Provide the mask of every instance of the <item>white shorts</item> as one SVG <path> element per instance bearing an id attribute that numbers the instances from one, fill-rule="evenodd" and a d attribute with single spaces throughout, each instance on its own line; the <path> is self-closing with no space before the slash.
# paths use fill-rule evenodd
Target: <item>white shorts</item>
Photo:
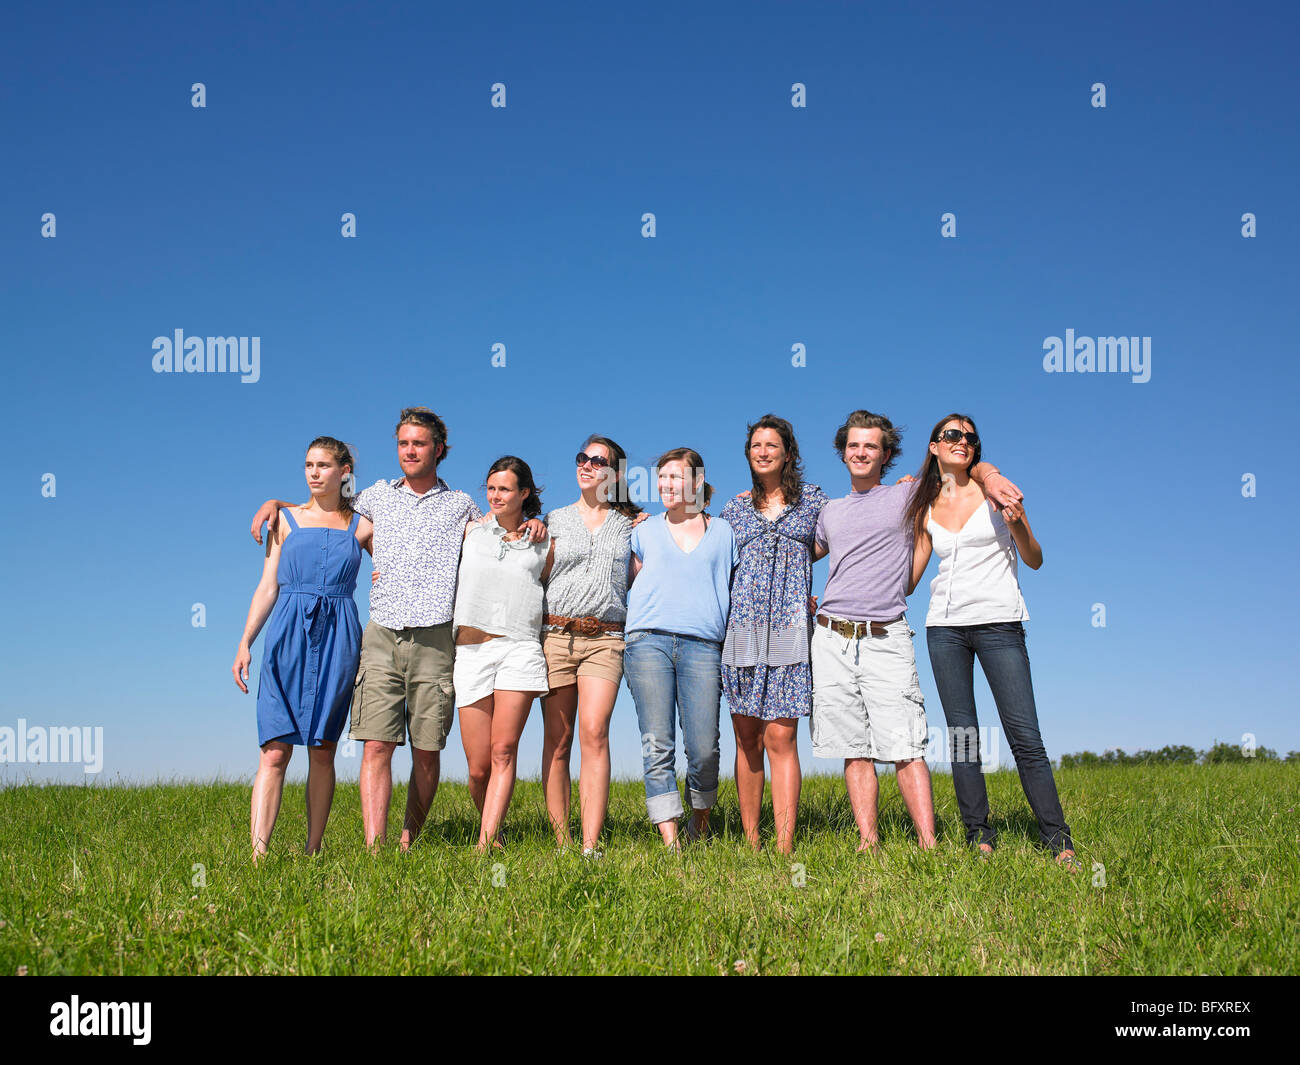
<path id="1" fill-rule="evenodd" d="M 455 647 L 453 682 L 457 706 L 465 706 L 478 701 L 497 689 L 513 691 L 544 693 L 549 690 L 547 665 L 539 640 L 526 640 L 507 637 L 497 637 L 478 644 L 462 644 Z"/>
<path id="2" fill-rule="evenodd" d="M 813 682 L 813 705 L 810 728 L 814 756 L 825 758 L 868 758 L 889 763 L 924 757 L 928 735 L 923 697 L 919 683 L 910 628 L 905 617 L 886 626 L 886 635 L 846 638 L 820 625 L 812 630 L 811 663 Z"/>

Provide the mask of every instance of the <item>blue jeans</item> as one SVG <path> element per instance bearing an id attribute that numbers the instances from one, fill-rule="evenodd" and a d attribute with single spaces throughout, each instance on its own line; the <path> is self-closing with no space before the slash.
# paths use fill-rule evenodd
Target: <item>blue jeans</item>
<path id="1" fill-rule="evenodd" d="M 974 660 L 977 655 L 988 682 L 1026 795 L 1039 826 L 1040 842 L 1056 854 L 1073 846 L 1039 728 L 1022 622 L 927 627 L 927 639 L 932 669 L 948 728 L 949 751 L 955 792 L 969 843 L 994 845 L 996 836 L 988 821 L 989 809 L 979 750 L 979 737 L 973 687 Z"/>
<path id="2" fill-rule="evenodd" d="M 684 812 L 675 774 L 676 720 L 679 715 L 686 753 L 688 801 L 693 809 L 708 809 L 716 803 L 720 755 L 719 738 L 721 643 L 657 630 L 637 630 L 625 634 L 624 674 L 634 700 L 642 739 L 643 769 L 648 817 L 654 824 L 677 818 Z"/>

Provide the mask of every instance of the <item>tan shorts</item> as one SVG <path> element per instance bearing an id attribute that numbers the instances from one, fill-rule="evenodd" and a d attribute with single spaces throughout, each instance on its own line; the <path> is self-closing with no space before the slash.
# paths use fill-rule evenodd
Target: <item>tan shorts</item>
<path id="1" fill-rule="evenodd" d="M 451 622 L 436 626 L 393 630 L 371 620 L 365 628 L 351 707 L 350 734 L 354 740 L 375 740 L 404 744 L 409 730 L 412 747 L 436 752 L 444 748 L 453 719 L 455 700 L 453 685 L 454 650 Z"/>
<path id="2" fill-rule="evenodd" d="M 620 684 L 623 674 L 624 638 L 618 634 L 604 633 L 594 637 L 586 637 L 567 632 L 545 630 L 542 645 L 547 665 L 549 686 L 552 690 L 577 683 L 578 677 L 598 677 L 612 681 L 616 686 Z"/>

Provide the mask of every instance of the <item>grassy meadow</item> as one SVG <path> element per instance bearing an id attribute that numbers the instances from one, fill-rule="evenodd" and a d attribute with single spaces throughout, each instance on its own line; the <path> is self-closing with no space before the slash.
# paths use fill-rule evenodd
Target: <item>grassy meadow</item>
<path id="1" fill-rule="evenodd" d="M 934 852 L 919 852 L 893 777 L 881 775 L 881 849 L 878 856 L 855 854 L 856 833 L 840 777 L 806 777 L 794 856 L 751 852 L 742 844 L 734 784 L 724 780 L 710 840 L 671 855 L 646 821 L 640 781 L 615 782 L 601 861 L 555 850 L 537 782 L 521 781 L 507 820 L 507 852 L 479 857 L 469 845 L 478 823 L 464 784 L 442 785 L 424 835 L 410 853 L 364 853 L 356 782 L 340 785 L 321 856 L 304 857 L 303 785 L 289 785 L 268 860 L 257 868 L 248 859 L 248 785 L 232 783 L 125 786 L 9 786 L 0 791 L 0 974 L 32 974 L 628 973 L 759 974 L 1264 974 L 1300 972 L 1300 764 L 1065 768 L 1056 777 L 1084 871 L 1069 875 L 1036 847 L 1037 831 L 1014 771 L 987 777 L 999 847 L 992 861 L 979 861 L 965 844 L 949 777 L 934 776 L 941 842 Z M 395 824 L 405 801 L 404 786 L 394 790 Z M 771 840 L 771 811 L 766 806 L 763 832 Z"/>

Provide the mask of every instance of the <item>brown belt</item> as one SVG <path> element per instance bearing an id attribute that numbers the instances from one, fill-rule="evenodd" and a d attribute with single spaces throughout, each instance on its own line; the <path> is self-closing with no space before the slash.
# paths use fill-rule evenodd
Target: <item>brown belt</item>
<path id="1" fill-rule="evenodd" d="M 557 628 L 561 631 L 567 632 L 586 637 L 593 637 L 600 634 L 611 632 L 622 632 L 624 627 L 622 623 L 603 622 L 593 616 L 574 618 L 548 614 L 545 617 L 545 625 Z"/>
<path id="2" fill-rule="evenodd" d="M 845 638 L 860 638 L 868 635 L 877 636 L 888 635 L 886 626 L 901 620 L 904 615 L 885 621 L 856 622 L 839 619 L 833 619 L 824 614 L 817 614 L 816 621 L 819 626 L 828 628 Z"/>

